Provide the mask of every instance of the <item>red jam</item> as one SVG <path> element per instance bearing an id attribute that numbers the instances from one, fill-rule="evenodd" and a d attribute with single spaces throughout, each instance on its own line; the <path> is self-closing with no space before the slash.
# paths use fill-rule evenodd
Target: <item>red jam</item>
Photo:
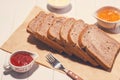
<path id="1" fill-rule="evenodd" d="M 15 53 L 11 58 L 10 60 L 13 65 L 18 66 L 23 66 L 29 64 L 33 59 L 28 52 L 22 51 Z"/>

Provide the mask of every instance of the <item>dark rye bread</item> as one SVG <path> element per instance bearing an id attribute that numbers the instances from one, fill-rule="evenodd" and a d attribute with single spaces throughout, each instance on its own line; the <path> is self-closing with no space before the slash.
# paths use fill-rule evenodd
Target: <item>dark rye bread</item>
<path id="1" fill-rule="evenodd" d="M 63 46 L 65 50 L 67 50 L 69 55 L 72 55 L 73 54 L 73 50 L 71 49 L 71 45 L 68 44 L 68 35 L 69 31 L 72 27 L 72 26 L 76 20 L 73 18 L 68 18 L 64 24 L 61 28 L 60 32 L 59 36 L 60 34 L 60 38 L 63 45 L 61 46 Z"/>
<path id="2" fill-rule="evenodd" d="M 87 28 L 82 31 L 82 34 L 80 34 L 79 39 L 79 45 L 82 46 L 83 49 L 87 52 L 88 52 L 89 55 L 95 59 L 93 60 L 96 60 L 100 65 L 102 67 L 106 70 L 111 70 L 112 67 L 115 59 L 119 51 L 120 47 L 120 45 L 117 41 L 110 37 L 104 32 L 97 27 L 98 26 L 93 25 L 89 25 Z"/>
<path id="3" fill-rule="evenodd" d="M 53 21 L 55 20 L 56 16 L 54 14 L 50 13 L 48 14 L 47 14 L 43 21 L 43 23 L 37 27 L 37 32 L 36 30 L 37 36 L 37 38 L 43 42 L 51 47 L 59 52 L 61 52 L 63 49 L 61 46 L 48 38 L 47 35 L 48 29 L 51 28 L 49 27 L 53 25 Z"/>
<path id="4" fill-rule="evenodd" d="M 31 21 L 28 25 L 27 30 L 27 31 L 33 34 L 36 34 L 36 31 L 37 27 L 43 23 L 44 18 L 47 14 L 43 11 L 42 11 L 32 20 Z"/>
<path id="5" fill-rule="evenodd" d="M 85 21 L 81 20 L 77 20 L 74 24 L 72 28 L 71 28 L 69 32 L 68 37 L 69 44 L 71 44 L 74 51 L 74 55 L 75 55 L 80 58 L 84 61 L 86 62 L 86 61 L 90 62 L 93 66 L 97 66 L 99 65 L 95 62 L 96 61 L 92 59 L 86 52 L 82 50 L 78 43 L 79 38 L 79 34 L 81 34 L 82 30 L 86 28 L 88 25 L 83 22 Z"/>

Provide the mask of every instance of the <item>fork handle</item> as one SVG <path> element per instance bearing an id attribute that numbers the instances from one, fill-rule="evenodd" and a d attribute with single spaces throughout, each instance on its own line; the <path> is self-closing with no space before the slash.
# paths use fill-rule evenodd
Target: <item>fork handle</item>
<path id="1" fill-rule="evenodd" d="M 66 71 L 65 71 L 67 75 L 73 79 L 74 80 L 84 80 L 76 74 L 71 71 L 72 70 L 68 70 Z"/>

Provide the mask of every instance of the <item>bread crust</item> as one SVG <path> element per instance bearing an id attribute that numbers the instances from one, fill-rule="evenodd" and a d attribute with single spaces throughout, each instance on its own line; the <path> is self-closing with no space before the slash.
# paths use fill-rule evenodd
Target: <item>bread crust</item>
<path id="1" fill-rule="evenodd" d="M 43 21 L 47 14 L 43 11 L 40 11 L 38 15 L 33 19 L 31 20 L 27 27 L 27 31 L 35 35 L 36 35 L 36 31 L 37 27 L 43 23 Z"/>
<path id="2" fill-rule="evenodd" d="M 47 33 L 48 38 L 52 40 L 61 45 L 62 45 L 62 42 L 61 42 L 59 34 L 60 30 L 60 29 L 64 23 L 65 23 L 66 19 L 65 17 L 56 17 L 53 23 L 53 24 L 49 29 Z"/>
<path id="3" fill-rule="evenodd" d="M 77 20 L 74 24 L 70 31 L 69 30 L 68 38 L 69 44 L 71 44 L 74 51 L 74 53 L 73 51 L 74 55 L 78 56 L 80 58 L 84 61 L 87 62 L 88 61 L 89 62 L 94 66 L 98 66 L 98 62 L 97 64 L 96 61 L 93 60 L 86 52 L 81 49 L 81 45 L 80 47 L 78 43 L 79 37 L 79 35 L 83 33 L 82 32 L 88 25 L 83 22 L 85 21 L 81 20 Z"/>
<path id="4" fill-rule="evenodd" d="M 89 27 L 82 31 L 84 32 L 81 34 L 80 33 L 79 40 L 79 45 L 85 49 L 85 50 L 88 54 L 89 55 L 104 69 L 110 71 L 113 65 L 115 59 L 119 51 L 120 47 L 119 43 L 115 40 L 110 37 L 104 32 L 101 30 L 97 28 L 98 27 L 94 25 L 90 25 Z M 113 49 L 107 49 L 109 48 L 113 48 L 114 51 L 111 50 Z M 96 45 L 94 44 L 97 43 Z M 92 34 L 93 32 L 93 36 Z M 99 37 L 100 36 L 102 37 Z"/>
<path id="5" fill-rule="evenodd" d="M 63 51 L 63 48 L 58 44 L 54 42 L 48 38 L 47 34 L 49 27 L 53 25 L 53 22 L 56 17 L 53 13 L 51 13 L 47 14 L 47 15 L 44 19 L 42 24 L 37 27 L 37 36 L 36 37 L 43 42 L 51 47 L 56 50 L 60 53 Z"/>
<path id="6" fill-rule="evenodd" d="M 74 26 L 72 26 L 76 20 L 73 18 L 68 18 L 63 26 L 61 27 L 60 34 L 61 42 L 62 40 L 63 44 L 66 44 L 68 41 L 68 36 L 69 30 Z"/>
<path id="7" fill-rule="evenodd" d="M 72 55 L 73 53 L 72 48 L 70 44 L 68 44 L 68 35 L 69 31 L 72 27 L 72 26 L 76 20 L 73 18 L 68 18 L 62 27 L 61 26 L 60 35 L 59 33 L 61 41 L 63 45 L 62 46 L 64 47 L 64 51 L 66 51 L 66 49 L 69 53 L 67 54 Z"/>

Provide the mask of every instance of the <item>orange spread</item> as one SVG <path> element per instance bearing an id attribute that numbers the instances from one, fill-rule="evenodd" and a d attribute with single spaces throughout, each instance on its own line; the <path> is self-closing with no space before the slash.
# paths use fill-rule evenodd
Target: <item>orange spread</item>
<path id="1" fill-rule="evenodd" d="M 118 11 L 111 9 L 105 9 L 101 10 L 98 14 L 98 17 L 104 20 L 109 21 L 113 21 L 111 22 L 115 21 L 120 20 L 120 13 Z"/>

